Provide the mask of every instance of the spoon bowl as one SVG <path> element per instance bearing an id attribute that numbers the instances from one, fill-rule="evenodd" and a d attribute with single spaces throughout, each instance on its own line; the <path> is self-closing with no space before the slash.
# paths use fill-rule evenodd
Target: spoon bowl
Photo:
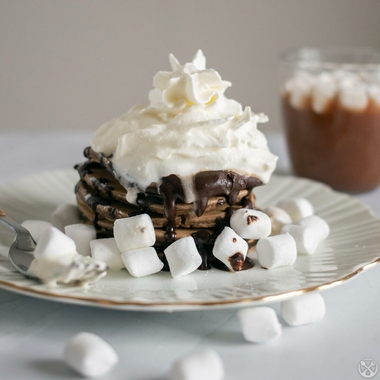
<path id="1" fill-rule="evenodd" d="M 28 271 L 32 262 L 34 258 L 33 254 L 36 244 L 36 243 L 28 230 L 12 219 L 6 215 L 6 213 L 0 208 L 0 222 L 6 226 L 11 229 L 16 233 L 16 237 L 9 250 L 8 256 L 10 261 L 17 271 L 30 278 L 35 278 Z"/>

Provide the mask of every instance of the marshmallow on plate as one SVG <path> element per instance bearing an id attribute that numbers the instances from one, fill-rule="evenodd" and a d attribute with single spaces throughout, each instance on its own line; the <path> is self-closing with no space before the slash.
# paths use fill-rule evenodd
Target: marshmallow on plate
<path id="1" fill-rule="evenodd" d="M 132 217 L 118 219 L 115 221 L 113 230 L 115 239 L 119 249 L 122 252 L 134 249 L 153 246 L 156 240 L 154 228 L 151 218 L 148 214 L 142 214 Z"/>
<path id="2" fill-rule="evenodd" d="M 294 224 L 290 224 L 288 225 L 284 225 L 281 230 L 281 233 L 289 233 L 294 239 L 296 243 L 297 252 L 303 254 L 309 254 L 309 255 L 314 253 L 319 243 L 318 233 L 311 228 L 302 225 Z"/>
<path id="3" fill-rule="evenodd" d="M 126 268 L 131 275 L 135 277 L 141 277 L 153 274 L 161 271 L 164 265 L 157 255 L 156 250 L 152 247 L 144 247 L 146 248 L 141 248 L 124 252 L 121 254 L 121 258 Z"/>
<path id="4" fill-rule="evenodd" d="M 259 240 L 256 246 L 256 250 L 258 258 L 260 265 L 264 268 L 270 269 L 282 266 L 293 265 L 296 260 L 297 256 L 297 252 L 296 243 L 293 237 L 288 233 L 284 233 L 277 235 L 271 236 Z"/>
<path id="5" fill-rule="evenodd" d="M 219 235 L 216 239 L 214 245 L 212 253 L 218 259 L 222 262 L 228 267 L 230 271 L 237 271 L 241 270 L 245 260 L 248 250 L 248 243 L 242 238 L 232 229 L 226 226 L 223 231 Z"/>
<path id="6" fill-rule="evenodd" d="M 321 241 L 327 238 L 330 232 L 330 228 L 327 222 L 323 219 L 316 215 L 311 215 L 311 216 L 298 220 L 295 224 L 305 227 L 310 227 L 314 231 L 317 236 L 317 238 Z"/>
<path id="7" fill-rule="evenodd" d="M 96 239 L 96 231 L 94 226 L 80 223 L 78 224 L 73 224 L 65 226 L 64 229 L 66 235 L 73 239 L 76 245 L 78 253 L 84 256 L 90 256 L 91 254 L 90 241 Z"/>
<path id="8" fill-rule="evenodd" d="M 66 225 L 77 224 L 81 222 L 81 218 L 79 210 L 76 204 L 59 204 L 55 210 L 52 214 L 53 225 L 57 228 L 63 232 Z"/>
<path id="9" fill-rule="evenodd" d="M 44 231 L 48 228 L 53 226 L 52 223 L 46 221 L 38 220 L 26 220 L 21 223 L 21 225 L 29 231 L 33 238 L 35 242 L 38 242 Z"/>
<path id="10" fill-rule="evenodd" d="M 77 253 L 75 242 L 69 237 L 55 227 L 50 227 L 45 230 L 36 246 L 34 253 L 35 257 L 28 270 L 29 274 L 38 278 L 43 281 L 50 287 L 56 286 L 58 282 L 71 285 L 87 284 L 89 282 L 98 280 L 106 274 L 107 266 L 104 262 L 94 259 L 88 256 L 83 256 Z"/>
<path id="11" fill-rule="evenodd" d="M 194 239 L 190 236 L 179 239 L 167 247 L 164 251 L 165 256 L 166 256 L 171 274 L 175 278 L 180 277 L 187 274 L 191 273 L 197 269 L 202 263 L 202 259 L 197 249 Z"/>
<path id="12" fill-rule="evenodd" d="M 271 221 L 271 235 L 275 235 L 279 233 L 283 225 L 287 224 L 292 223 L 292 220 L 288 213 L 284 210 L 278 207 L 274 206 L 269 206 L 271 207 L 267 207 L 262 211 L 268 215 Z"/>
<path id="13" fill-rule="evenodd" d="M 284 210 L 288 213 L 292 220 L 294 222 L 298 220 L 309 216 L 314 214 L 314 208 L 310 201 L 304 198 L 300 197 L 296 197 L 294 198 L 289 198 L 282 200 L 278 202 L 277 207 L 278 207 Z"/>
<path id="14" fill-rule="evenodd" d="M 64 358 L 66 363 L 73 369 L 83 376 L 93 378 L 102 376 L 109 372 L 118 361 L 118 356 L 112 346 L 98 336 L 94 334 L 86 332 L 82 332 L 71 338 L 67 343 L 64 350 Z"/>
<path id="15" fill-rule="evenodd" d="M 237 313 L 240 322 L 243 335 L 247 342 L 264 343 L 279 337 L 282 332 L 282 327 L 278 320 L 276 313 L 272 308 L 263 306 L 241 309 Z"/>
<path id="16" fill-rule="evenodd" d="M 269 236 L 271 232 L 271 222 L 269 216 L 263 212 L 256 210 L 250 209 L 246 209 L 242 208 L 235 211 L 232 215 L 230 221 L 231 228 L 240 236 L 245 239 L 260 239 Z"/>
<path id="17" fill-rule="evenodd" d="M 90 243 L 91 252 L 91 256 L 95 259 L 105 262 L 108 266 L 110 271 L 120 270 L 124 268 L 123 262 L 121 258 L 121 253 L 117 246 L 116 242 L 114 238 L 105 238 L 103 239 L 92 240 Z"/>
<path id="18" fill-rule="evenodd" d="M 73 240 L 58 229 L 54 227 L 48 227 L 41 236 L 37 245 L 34 251 L 34 255 L 36 258 L 41 257 L 60 257 L 67 254 L 77 254 L 76 249 L 76 245 Z"/>
<path id="19" fill-rule="evenodd" d="M 224 368 L 223 363 L 219 355 L 215 351 L 208 349 L 204 349 L 177 359 L 171 369 L 169 380 L 221 380 L 224 376 Z"/>
<path id="20" fill-rule="evenodd" d="M 280 308 L 281 314 L 286 323 L 290 325 L 295 326 L 307 324 L 319 321 L 324 317 L 325 313 L 325 303 L 323 297 L 317 292 L 309 292 L 288 300 L 281 303 Z"/>

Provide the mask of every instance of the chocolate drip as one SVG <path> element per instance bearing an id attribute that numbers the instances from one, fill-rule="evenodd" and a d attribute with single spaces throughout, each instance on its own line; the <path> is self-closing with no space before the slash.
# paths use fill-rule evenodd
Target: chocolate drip
<path id="1" fill-rule="evenodd" d="M 201 216 L 204 212 L 207 206 L 208 200 L 211 196 L 219 195 L 223 195 L 227 196 L 228 204 L 233 206 L 240 191 L 247 188 L 249 192 L 256 186 L 262 185 L 262 181 L 255 177 L 250 177 L 229 171 L 204 171 L 196 174 L 194 178 L 194 185 L 196 193 L 195 210 L 197 216 Z"/>
<path id="2" fill-rule="evenodd" d="M 166 240 L 169 244 L 175 241 L 176 239 L 176 230 L 174 221 L 168 221 L 168 223 L 166 229 L 165 238 Z"/>
<path id="3" fill-rule="evenodd" d="M 176 215 L 176 211 L 175 211 L 177 199 L 184 200 L 184 191 L 181 182 L 180 178 L 175 175 L 169 175 L 169 176 L 162 178 L 162 182 L 159 188 L 160 193 L 163 198 L 164 206 L 164 210 L 165 216 L 169 221 L 173 221 Z"/>
<path id="4" fill-rule="evenodd" d="M 244 255 L 240 252 L 238 252 L 236 253 L 230 257 L 229 256 L 229 261 L 231 266 L 234 271 L 240 271 L 244 263 Z"/>
<path id="5" fill-rule="evenodd" d="M 211 269 L 210 258 L 212 257 L 212 253 L 210 248 L 211 236 L 207 231 L 200 230 L 190 236 L 194 237 L 193 238 L 197 247 L 199 253 L 202 259 L 202 263 L 198 269 L 203 270 L 207 270 Z"/>

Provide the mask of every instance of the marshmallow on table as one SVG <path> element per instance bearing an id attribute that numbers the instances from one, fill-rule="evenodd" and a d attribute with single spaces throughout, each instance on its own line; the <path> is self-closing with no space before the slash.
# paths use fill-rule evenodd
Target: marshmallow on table
<path id="1" fill-rule="evenodd" d="M 324 317 L 325 313 L 325 303 L 323 297 L 317 292 L 309 292 L 281 303 L 280 308 L 281 314 L 286 323 L 290 325 L 295 326 L 307 324 L 319 321 Z"/>
<path id="2" fill-rule="evenodd" d="M 296 243 L 297 251 L 299 253 L 305 254 L 309 254 L 309 255 L 314 253 L 320 241 L 318 237 L 318 233 L 311 228 L 305 226 L 294 224 L 290 224 L 288 225 L 284 225 L 281 230 L 281 233 L 289 233 L 294 239 Z"/>
<path id="3" fill-rule="evenodd" d="M 115 239 L 119 249 L 122 252 L 138 248 L 153 246 L 156 240 L 154 228 L 151 218 L 148 214 L 142 214 L 132 217 L 118 219 L 115 221 L 113 230 Z"/>
<path id="4" fill-rule="evenodd" d="M 271 207 L 267 207 L 262 211 L 268 215 L 271 221 L 271 235 L 275 235 L 279 233 L 283 225 L 292 223 L 292 220 L 288 213 L 284 210 L 278 207 L 274 206 L 269 206 Z"/>
<path id="5" fill-rule="evenodd" d="M 300 197 L 293 198 L 289 198 L 282 200 L 276 206 L 284 210 L 288 213 L 292 220 L 294 222 L 298 220 L 309 216 L 314 214 L 314 210 L 313 206 L 310 201 L 304 198 Z"/>
<path id="6" fill-rule="evenodd" d="M 96 231 L 94 226 L 80 223 L 78 224 L 73 224 L 65 226 L 64 229 L 66 235 L 73 239 L 76 245 L 78 253 L 84 256 L 91 256 L 90 241 L 96 239 Z"/>
<path id="7" fill-rule="evenodd" d="M 167 247 L 164 251 L 164 253 L 168 262 L 169 268 L 172 276 L 175 278 L 183 276 L 193 272 L 201 265 L 202 259 L 197 249 L 194 239 L 190 236 L 188 237 L 182 238 L 176 241 Z"/>
<path id="8" fill-rule="evenodd" d="M 53 226 L 52 223 L 46 221 L 38 220 L 25 220 L 20 224 L 24 227 L 30 232 L 35 242 L 38 242 L 44 231 L 48 228 Z"/>
<path id="9" fill-rule="evenodd" d="M 316 215 L 314 215 L 298 220 L 295 224 L 305 227 L 310 227 L 315 233 L 320 241 L 326 239 L 328 236 L 330 232 L 330 228 L 327 222 L 323 219 Z"/>
<path id="10" fill-rule="evenodd" d="M 222 262 L 232 271 L 239 271 L 244 263 L 248 250 L 248 243 L 244 239 L 237 235 L 235 231 L 228 227 L 225 227 L 223 231 L 219 235 L 216 239 L 214 244 L 213 251 L 213 255 Z"/>
<path id="11" fill-rule="evenodd" d="M 71 338 L 67 343 L 64 350 L 64 358 L 67 364 L 83 376 L 93 378 L 102 376 L 111 370 L 113 366 L 117 364 L 118 360 L 118 356 L 114 349 L 106 341 L 94 334 L 86 332 L 82 332 Z"/>
<path id="12" fill-rule="evenodd" d="M 121 253 L 117 246 L 116 242 L 114 238 L 106 238 L 102 239 L 93 240 L 90 242 L 91 256 L 95 259 L 105 262 L 109 268 L 109 270 L 115 271 L 116 270 L 120 270 L 124 268 L 124 264 L 121 258 Z"/>
<path id="13" fill-rule="evenodd" d="M 121 254 L 121 258 L 126 268 L 131 275 L 135 277 L 141 277 L 153 274 L 161 271 L 164 265 L 157 255 L 156 250 L 152 247 L 144 247 L 146 248 L 141 248 L 124 252 Z"/>
<path id="14" fill-rule="evenodd" d="M 55 210 L 52 214 L 53 225 L 60 230 L 64 232 L 64 226 L 72 224 L 77 224 L 81 222 L 81 218 L 79 210 L 77 206 L 73 204 L 59 204 Z"/>
<path id="15" fill-rule="evenodd" d="M 77 254 L 76 249 L 76 245 L 73 240 L 58 229 L 54 227 L 48 227 L 41 236 L 38 242 L 34 251 L 34 255 L 36 258 L 41 257 L 50 257 L 54 258 L 69 254 Z"/>
<path id="16" fill-rule="evenodd" d="M 230 225 L 233 230 L 244 239 L 260 239 L 269 236 L 271 232 L 271 222 L 269 216 L 263 212 L 256 210 L 250 209 L 246 209 L 242 208 L 235 211 L 232 215 L 230 221 Z"/>
<path id="17" fill-rule="evenodd" d="M 271 236 L 259 240 L 256 246 L 256 250 L 258 258 L 260 265 L 264 268 L 270 269 L 282 266 L 293 265 L 296 260 L 297 256 L 297 250 L 296 243 L 293 237 L 288 233 L 284 233 L 277 235 Z"/>
<path id="18" fill-rule="evenodd" d="M 240 323 L 243 335 L 246 340 L 250 342 L 261 343 L 267 342 L 279 337 L 282 332 L 282 327 L 278 320 L 276 312 L 272 308 L 261 306 L 260 307 L 248 308 L 239 310 L 237 313 Z"/>
<path id="19" fill-rule="evenodd" d="M 198 351 L 180 358 L 173 364 L 170 374 L 170 380 L 221 380 L 224 376 L 224 365 L 219 355 L 215 351 L 208 349 L 205 349 Z"/>

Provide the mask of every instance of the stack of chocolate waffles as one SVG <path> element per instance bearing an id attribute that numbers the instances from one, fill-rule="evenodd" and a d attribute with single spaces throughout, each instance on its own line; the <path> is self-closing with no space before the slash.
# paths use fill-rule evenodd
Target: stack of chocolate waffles
<path id="1" fill-rule="evenodd" d="M 153 183 L 142 193 L 138 194 L 135 205 L 127 202 L 127 190 L 122 186 L 117 178 L 110 159 L 88 147 L 83 153 L 87 159 L 84 163 L 76 165 L 80 178 L 75 190 L 79 208 L 86 223 L 94 225 L 99 237 L 113 237 L 113 222 L 119 218 L 125 218 L 144 213 L 149 214 L 155 227 L 156 239 L 155 247 L 160 256 L 165 248 L 174 241 L 182 237 L 193 236 L 203 259 L 202 269 L 208 269 L 214 260 L 211 253 L 215 239 L 225 226 L 229 224 L 229 219 L 234 210 L 244 207 L 253 208 L 255 199 L 251 189 L 263 183 L 258 178 L 251 176 L 245 176 L 229 171 L 204 171 L 194 175 L 193 179 L 195 199 L 194 203 L 184 203 L 184 191 L 179 178 L 173 174 L 163 178 L 160 184 Z"/>

